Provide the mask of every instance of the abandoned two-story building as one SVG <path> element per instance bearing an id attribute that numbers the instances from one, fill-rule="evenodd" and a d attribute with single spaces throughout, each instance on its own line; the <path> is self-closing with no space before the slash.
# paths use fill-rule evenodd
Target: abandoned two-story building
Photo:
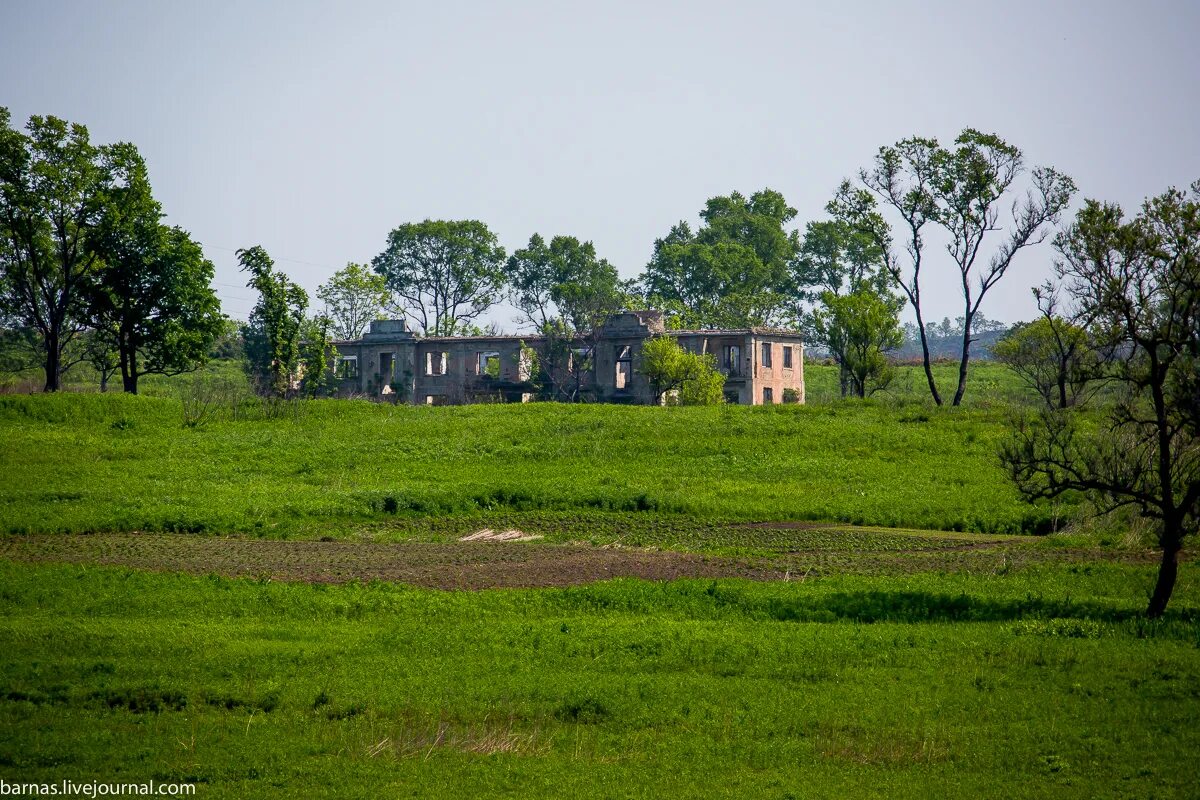
<path id="1" fill-rule="evenodd" d="M 539 335 L 426 337 L 414 334 L 402 320 L 377 320 L 361 339 L 336 342 L 341 393 L 380 397 L 413 404 L 459 404 L 490 401 L 520 402 L 532 398 L 537 388 L 532 382 L 533 354 L 544 355 L 547 339 Z M 725 378 L 724 391 L 728 402 L 753 405 L 804 401 L 803 342 L 798 332 L 761 328 L 722 330 L 666 330 L 661 311 L 641 311 L 616 314 L 589 339 L 571 342 L 573 356 L 584 358 L 589 367 L 579 378 L 582 397 L 601 402 L 647 404 L 656 396 L 647 378 L 638 371 L 642 343 L 652 336 L 669 335 L 690 352 L 712 354 Z"/>

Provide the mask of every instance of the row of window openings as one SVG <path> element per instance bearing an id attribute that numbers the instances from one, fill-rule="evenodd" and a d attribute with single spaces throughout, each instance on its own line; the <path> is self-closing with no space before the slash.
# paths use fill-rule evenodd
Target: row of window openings
<path id="1" fill-rule="evenodd" d="M 741 365 L 741 346 L 731 345 L 723 348 L 722 365 L 723 370 L 732 375 L 739 374 Z M 760 347 L 760 365 L 765 368 L 773 368 L 773 349 L 771 343 L 762 343 Z M 793 369 L 793 346 L 782 346 L 782 369 Z"/>
<path id="2" fill-rule="evenodd" d="M 616 347 L 615 359 L 616 363 L 615 376 L 616 388 L 623 389 L 628 386 L 632 375 L 632 350 L 630 345 Z M 477 375 L 500 376 L 500 354 L 497 350 L 477 353 L 475 365 Z M 425 354 L 424 372 L 426 376 L 444 376 L 448 370 L 448 352 L 435 353 L 431 352 Z M 721 368 L 730 375 L 741 374 L 741 346 L 730 345 L 723 348 Z M 346 356 L 341 359 L 340 375 L 344 378 L 353 378 L 358 376 L 358 356 Z M 390 379 L 394 374 L 394 355 L 384 353 L 381 357 L 381 375 Z M 772 368 L 772 347 L 770 343 L 761 343 L 761 365 L 765 368 Z M 785 345 L 782 349 L 782 368 L 789 369 L 793 368 L 793 348 Z M 577 358 L 586 358 L 587 350 L 580 350 L 571 354 Z"/>
<path id="3" fill-rule="evenodd" d="M 761 343 L 761 366 L 765 368 L 772 368 L 772 343 Z M 793 369 L 793 346 L 782 346 L 782 369 Z"/>
<path id="4" fill-rule="evenodd" d="M 476 374 L 500 377 L 500 353 L 496 351 L 478 352 L 476 362 Z M 433 353 L 425 353 L 424 374 L 428 376 L 439 376 L 448 373 L 449 352 Z M 354 378 L 358 376 L 358 356 L 343 356 L 340 361 L 339 376 L 343 378 Z M 395 375 L 394 354 L 386 353 L 380 356 L 380 376 L 390 379 Z"/>
<path id="5" fill-rule="evenodd" d="M 475 375 L 499 378 L 501 374 L 501 355 L 499 351 L 484 351 L 476 354 L 475 365 Z M 430 352 L 424 355 L 424 376 L 441 376 L 448 373 L 449 352 L 434 353 Z M 353 378 L 358 376 L 358 356 L 346 356 L 341 359 L 342 365 L 339 373 L 342 378 Z M 380 367 L 380 375 L 389 379 L 394 377 L 394 358 L 392 354 L 381 354 Z M 578 348 L 572 351 L 569 367 L 574 368 L 576 364 L 585 364 L 591 350 L 584 348 Z M 526 361 L 522 356 L 522 365 Z"/>
<path id="6" fill-rule="evenodd" d="M 446 403 L 446 395 L 442 394 L 431 394 L 425 396 L 425 404 L 430 405 L 442 405 Z M 772 388 L 763 388 L 763 404 L 770 405 L 774 403 Z M 733 403 L 738 403 L 738 394 L 735 392 L 727 392 L 726 397 L 727 401 Z"/>
<path id="7" fill-rule="evenodd" d="M 628 387 L 632 374 L 632 355 L 631 346 L 626 345 L 615 348 L 615 371 L 614 380 L 616 389 L 624 389 Z M 730 375 L 739 375 L 741 368 L 741 345 L 728 345 L 723 348 L 721 368 Z M 761 365 L 766 368 L 772 368 L 772 343 L 761 343 Z M 793 369 L 793 346 L 782 346 L 783 369 Z M 771 403 L 769 394 L 765 397 L 764 402 Z"/>

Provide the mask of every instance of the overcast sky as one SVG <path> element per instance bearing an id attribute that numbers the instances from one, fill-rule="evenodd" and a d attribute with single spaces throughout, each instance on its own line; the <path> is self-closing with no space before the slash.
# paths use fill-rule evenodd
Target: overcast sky
<path id="1" fill-rule="evenodd" d="M 32 114 L 52 114 L 87 125 L 96 142 L 132 141 L 147 159 L 154 188 L 172 222 L 191 231 L 217 266 L 217 289 L 229 314 L 245 318 L 255 297 L 237 270 L 233 249 L 261 243 L 310 292 L 348 261 L 368 261 L 382 250 L 391 227 L 428 218 L 477 218 L 487 223 L 511 252 L 535 232 L 588 238 L 628 278 L 640 273 L 655 241 L 680 219 L 694 220 L 707 197 L 775 188 L 799 211 L 797 226 L 818 218 L 839 180 L 867 164 L 879 146 L 918 133 L 948 142 L 966 125 L 995 133 L 1023 149 L 1029 164 L 1051 164 L 1075 178 L 1083 196 L 1118 201 L 1131 210 L 1146 196 L 1200 177 L 1200 2 L 653 2 L 216 2 L 0 2 L 0 99 L 20 125 Z M 982 308 L 988 317 L 1011 321 L 1033 316 L 1029 288 L 1049 275 L 1052 253 L 1047 245 L 1024 254 Z M 961 314 L 953 266 L 938 252 L 925 288 L 932 318 Z M 511 329 L 511 313 L 496 318 Z"/>

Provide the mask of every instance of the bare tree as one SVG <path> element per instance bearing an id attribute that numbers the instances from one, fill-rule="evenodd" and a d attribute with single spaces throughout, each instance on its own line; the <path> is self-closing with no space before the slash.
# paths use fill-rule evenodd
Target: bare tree
<path id="1" fill-rule="evenodd" d="M 1074 181 L 1049 167 L 1033 168 L 1030 188 L 1010 204 L 1011 222 L 1006 230 L 999 225 L 1003 198 L 1025 170 L 1021 151 L 994 135 L 966 128 L 956 139 L 954 150 L 944 148 L 934 139 L 915 137 L 879 149 L 872 167 L 858 173 L 863 189 L 844 182 L 829 210 L 875 238 L 888 251 L 888 270 L 908 298 L 916 316 L 927 381 L 935 403 L 944 403 L 931 369 L 928 339 L 921 303 L 921 278 L 924 265 L 927 227 L 931 222 L 950 236 L 946 249 L 957 269 L 964 303 L 964 326 L 957 387 L 952 403 L 959 406 L 966 390 L 973 324 L 986 293 L 1006 274 L 1018 251 L 1044 241 L 1075 191 Z M 903 223 L 905 259 L 891 249 L 890 228 L 878 212 L 878 201 L 894 210 Z M 981 256 L 992 233 L 1004 230 L 1003 238 L 985 264 Z"/>

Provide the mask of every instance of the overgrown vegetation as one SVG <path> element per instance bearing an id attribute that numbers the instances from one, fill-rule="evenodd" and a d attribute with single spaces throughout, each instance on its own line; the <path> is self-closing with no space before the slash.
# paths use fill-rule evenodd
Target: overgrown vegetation
<path id="1" fill-rule="evenodd" d="M 651 386 L 655 405 L 663 403 L 689 405 L 716 405 L 724 402 L 723 391 L 725 376 L 717 370 L 716 359 L 712 354 L 690 353 L 673 338 L 668 336 L 656 336 L 643 341 L 636 370 L 645 375 Z"/>

